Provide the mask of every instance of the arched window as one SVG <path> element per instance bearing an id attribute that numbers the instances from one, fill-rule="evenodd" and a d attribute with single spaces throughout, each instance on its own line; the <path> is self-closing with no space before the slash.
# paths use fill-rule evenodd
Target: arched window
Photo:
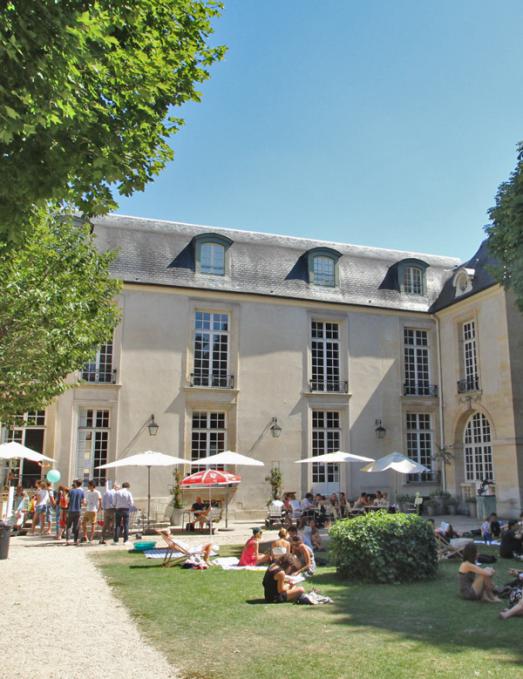
<path id="1" fill-rule="evenodd" d="M 466 481 L 474 481 L 493 480 L 493 470 L 491 436 L 491 430 L 489 421 L 483 414 L 478 412 L 471 416 L 466 425 L 464 435 L 465 477 Z"/>
<path id="2" fill-rule="evenodd" d="M 308 252 L 308 259 L 309 281 L 311 284 L 324 287 L 336 287 L 338 284 L 338 260 L 341 254 L 335 250 L 328 248 L 316 248 Z"/>
<path id="3" fill-rule="evenodd" d="M 422 296 L 426 294 L 426 271 L 428 264 L 419 259 L 409 258 L 401 261 L 397 263 L 398 281 L 400 292 L 405 294 Z"/>
<path id="4" fill-rule="evenodd" d="M 195 238 L 196 271 L 207 275 L 222 276 L 226 275 L 228 269 L 227 264 L 227 251 L 232 243 L 230 239 L 220 234 L 214 234 L 204 234 Z"/>
<path id="5" fill-rule="evenodd" d="M 408 294 L 421 295 L 423 294 L 423 271 L 418 267 L 412 266 L 408 266 L 403 269 L 402 291 Z"/>

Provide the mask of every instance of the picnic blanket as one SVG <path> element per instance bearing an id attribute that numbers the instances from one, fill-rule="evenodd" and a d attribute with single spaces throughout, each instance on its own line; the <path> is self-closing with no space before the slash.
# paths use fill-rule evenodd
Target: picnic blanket
<path id="1" fill-rule="evenodd" d="M 145 550 L 143 553 L 146 558 L 155 559 L 164 559 L 168 554 L 175 559 L 185 556 L 187 555 L 182 552 L 176 551 L 166 548 L 156 548 L 149 550 Z M 191 546 L 183 544 L 182 546 L 187 549 L 191 555 L 197 555 L 201 554 L 203 546 L 201 545 Z M 219 551 L 219 547 L 213 544 L 210 556 L 216 556 Z"/>
<path id="2" fill-rule="evenodd" d="M 498 540 L 485 541 L 481 539 L 477 539 L 473 541 L 475 542 L 473 543 L 483 545 L 490 546 L 488 545 L 495 546 L 500 546 L 501 542 Z"/>
<path id="3" fill-rule="evenodd" d="M 263 571 L 267 570 L 267 566 L 238 566 L 239 559 L 235 557 L 219 557 L 213 561 L 213 564 L 220 566 L 223 570 L 233 570 L 237 571 L 240 570 Z"/>

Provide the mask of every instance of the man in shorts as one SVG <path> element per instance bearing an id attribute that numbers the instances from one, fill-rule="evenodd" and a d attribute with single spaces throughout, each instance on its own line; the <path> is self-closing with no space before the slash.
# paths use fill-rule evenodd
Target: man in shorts
<path id="1" fill-rule="evenodd" d="M 87 528 L 90 523 L 90 529 L 89 544 L 93 541 L 97 518 L 98 511 L 101 511 L 102 505 L 102 500 L 100 492 L 96 488 L 94 481 L 88 481 L 88 489 L 85 494 L 86 508 L 82 519 L 83 541 L 87 541 Z"/>

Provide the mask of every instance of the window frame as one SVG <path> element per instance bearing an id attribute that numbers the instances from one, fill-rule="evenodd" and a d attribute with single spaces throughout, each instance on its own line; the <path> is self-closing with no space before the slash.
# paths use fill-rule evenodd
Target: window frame
<path id="1" fill-rule="evenodd" d="M 335 452 L 341 448 L 342 432 L 342 415 L 341 410 L 315 408 L 311 411 L 311 456 L 321 455 L 328 452 Z M 340 483 L 340 465 L 336 463 L 312 463 L 311 476 L 312 484 Z M 315 421 L 319 415 L 323 416 L 323 426 L 315 426 Z M 329 426 L 329 418 L 334 416 L 338 419 L 336 426 Z M 320 447 L 319 440 L 319 434 L 323 434 L 323 443 Z M 331 439 L 329 442 L 329 434 L 332 434 Z M 337 433 L 337 441 L 334 439 Z"/>
<path id="2" fill-rule="evenodd" d="M 220 234 L 208 233 L 195 237 L 194 241 L 195 251 L 195 269 L 197 273 L 206 276 L 211 276 L 222 277 L 230 275 L 230 271 L 228 251 L 233 242 L 232 240 Z M 223 272 L 203 271 L 201 259 L 202 255 L 202 248 L 206 245 L 222 246 L 223 250 Z"/>
<path id="3" fill-rule="evenodd" d="M 194 409 L 190 415 L 190 458 L 192 462 L 222 452 L 227 449 L 228 423 L 228 413 L 224 410 L 202 409 Z M 209 466 L 197 465 L 191 465 L 190 474 L 206 469 L 224 469 L 224 465 L 213 465 Z M 196 449 L 201 450 L 201 446 L 195 446 L 196 437 L 201 441 L 205 440 L 205 446 L 203 451 L 199 455 L 195 455 Z M 195 418 L 205 416 L 205 427 L 195 427 Z M 212 416 L 223 418 L 223 426 L 212 426 Z M 222 436 L 222 441 L 213 446 L 211 440 L 213 434 Z"/>
<path id="4" fill-rule="evenodd" d="M 84 485 L 87 480 L 94 480 L 97 486 L 100 487 L 106 483 L 107 477 L 107 470 L 103 469 L 95 469 L 98 465 L 107 463 L 109 459 L 111 444 L 111 426 L 113 415 L 112 409 L 106 406 L 84 405 L 79 406 L 77 415 L 76 440 L 76 460 L 75 477 L 81 479 Z M 86 464 L 85 449 L 80 451 L 81 432 L 91 432 L 90 455 L 89 465 Z M 81 425 L 84 411 L 87 419 L 88 410 L 93 412 L 91 425 Z M 107 426 L 97 424 L 98 413 L 107 413 Z M 104 443 L 105 451 L 105 455 L 101 457 L 98 455 L 96 450 L 97 438 L 100 444 Z M 89 466 L 89 474 L 87 479 L 84 469 Z M 85 438 L 84 444 L 89 439 Z"/>
<path id="5" fill-rule="evenodd" d="M 230 375 L 231 345 L 231 313 L 225 310 L 217 309 L 194 308 L 193 313 L 192 358 L 193 368 L 191 378 L 191 385 L 198 387 L 232 388 L 232 375 Z M 204 343 L 202 336 L 207 336 L 208 348 L 207 370 L 197 366 L 199 362 L 204 362 L 204 357 L 198 355 L 204 353 L 202 347 L 198 348 L 197 342 Z M 198 314 L 202 315 L 209 314 L 209 329 L 198 328 Z M 214 328 L 215 317 L 227 317 L 227 330 Z M 214 365 L 218 361 L 220 365 L 219 372 L 215 374 Z M 222 351 L 223 338 L 226 338 L 226 352 Z"/>
<path id="6" fill-rule="evenodd" d="M 403 369 L 404 395 L 411 396 L 427 396 L 431 395 L 431 356 L 430 333 L 429 329 L 425 328 L 417 328 L 405 326 L 403 330 Z M 410 338 L 407 337 L 407 333 L 412 333 Z M 423 336 L 425 341 L 421 341 Z M 412 339 L 409 343 L 407 339 Z"/>
<path id="7" fill-rule="evenodd" d="M 339 260 L 342 255 L 340 252 L 330 248 L 315 248 L 307 252 L 307 260 L 309 284 L 322 288 L 327 288 L 331 289 L 339 287 Z M 333 271 L 332 284 L 322 282 L 318 282 L 315 272 L 315 268 L 314 264 L 316 259 L 323 258 L 331 260 L 333 265 Z"/>
<path id="8" fill-rule="evenodd" d="M 415 297 L 422 297 L 427 295 L 426 272 L 428 265 L 421 260 L 415 259 L 405 259 L 398 263 L 398 283 L 399 291 L 403 294 Z M 414 291 L 408 286 L 405 285 L 405 280 L 408 276 L 410 271 L 415 271 L 413 270 L 419 271 L 420 279 L 420 292 Z"/>
<path id="9" fill-rule="evenodd" d="M 463 454 L 464 474 L 466 482 L 475 482 L 484 480 L 495 481 L 493 458 L 492 433 L 492 427 L 489 418 L 482 411 L 477 411 L 470 416 L 466 422 L 463 432 Z M 479 422 L 479 427 L 474 428 L 474 421 Z M 477 440 L 477 433 L 482 440 Z M 478 466 L 482 470 L 478 474 Z"/>
<path id="10" fill-rule="evenodd" d="M 407 457 L 412 460 L 428 468 L 430 472 L 424 472 L 420 474 L 408 474 L 408 481 L 416 483 L 429 482 L 434 481 L 436 473 L 434 469 L 434 441 L 433 414 L 429 412 L 419 412 L 411 411 L 405 413 L 405 432 Z M 414 418 L 415 426 L 410 425 Z M 429 425 L 427 426 L 422 426 L 422 422 Z M 429 446 L 425 445 L 428 439 Z"/>

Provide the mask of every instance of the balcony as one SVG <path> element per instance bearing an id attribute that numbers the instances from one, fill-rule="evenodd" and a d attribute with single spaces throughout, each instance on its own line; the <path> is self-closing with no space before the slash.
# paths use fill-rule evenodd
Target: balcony
<path id="1" fill-rule="evenodd" d="M 83 370 L 81 377 L 84 382 L 95 384 L 116 384 L 117 369 L 113 369 L 97 368 L 89 366 Z"/>
<path id="2" fill-rule="evenodd" d="M 408 382 L 403 385 L 403 396 L 424 397 L 438 397 L 439 393 L 438 385 L 431 385 L 424 382 Z"/>
<path id="3" fill-rule="evenodd" d="M 310 392 L 317 392 L 340 393 L 348 393 L 348 381 L 310 380 L 309 382 Z"/>
<path id="4" fill-rule="evenodd" d="M 479 385 L 479 380 L 477 376 L 470 376 L 463 379 L 458 380 L 457 385 L 457 390 L 458 394 L 460 394 L 472 392 L 476 392 L 480 390 Z"/>
<path id="5" fill-rule="evenodd" d="M 191 373 L 190 378 L 190 387 L 206 387 L 226 389 L 234 389 L 234 375 L 213 374 Z"/>

